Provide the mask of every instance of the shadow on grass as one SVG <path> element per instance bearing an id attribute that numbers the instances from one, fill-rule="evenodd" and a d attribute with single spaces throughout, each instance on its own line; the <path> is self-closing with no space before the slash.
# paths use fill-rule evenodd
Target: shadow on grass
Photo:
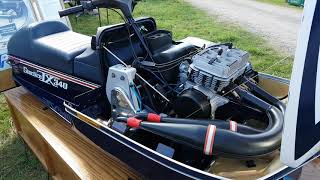
<path id="1" fill-rule="evenodd" d="M 9 138 L 2 144 L 0 144 L 0 180 L 5 179 L 24 180 L 26 179 L 31 180 L 35 180 L 48 179 L 47 173 L 40 163 L 36 157 L 32 152 L 17 135 L 13 135 L 13 136 Z"/>

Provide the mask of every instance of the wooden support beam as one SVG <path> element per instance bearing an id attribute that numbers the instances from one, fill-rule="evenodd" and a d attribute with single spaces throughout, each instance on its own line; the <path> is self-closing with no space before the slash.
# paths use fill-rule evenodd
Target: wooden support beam
<path id="1" fill-rule="evenodd" d="M 1 92 L 8 89 L 15 87 L 15 84 L 13 80 L 12 79 L 12 70 L 11 68 L 6 70 L 0 71 L 0 92 Z"/>
<path id="2" fill-rule="evenodd" d="M 45 110 L 44 105 L 22 87 L 18 87 L 5 92 L 5 96 L 10 108 L 16 129 L 19 134 L 25 141 L 49 173 L 54 179 L 139 179 L 139 176 L 129 167 L 111 155 L 105 152 L 78 132 L 77 132 L 68 125 L 58 116 L 50 110 Z"/>

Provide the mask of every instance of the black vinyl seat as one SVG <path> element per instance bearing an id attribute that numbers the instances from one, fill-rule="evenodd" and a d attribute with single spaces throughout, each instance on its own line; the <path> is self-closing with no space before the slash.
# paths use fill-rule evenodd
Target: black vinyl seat
<path id="1" fill-rule="evenodd" d="M 16 56 L 22 58 L 34 63 L 64 72 L 72 75 L 74 71 L 73 66 L 74 62 L 74 58 L 82 53 L 89 47 L 90 47 L 91 39 L 90 37 L 72 31 L 63 23 L 59 21 L 44 21 L 46 22 L 33 23 L 23 28 L 13 35 L 9 42 L 8 47 L 8 54 Z"/>

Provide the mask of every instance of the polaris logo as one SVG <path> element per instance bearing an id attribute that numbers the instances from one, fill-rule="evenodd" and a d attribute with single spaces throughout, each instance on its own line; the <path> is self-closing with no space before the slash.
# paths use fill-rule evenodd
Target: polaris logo
<path id="1" fill-rule="evenodd" d="M 23 71 L 24 73 L 36 78 L 40 80 L 40 81 L 53 86 L 54 87 L 58 88 L 62 88 L 66 90 L 68 89 L 68 84 L 62 81 L 58 78 L 48 74 L 44 72 L 38 71 L 40 70 L 34 71 L 32 71 L 27 68 L 28 67 L 23 67 Z"/>

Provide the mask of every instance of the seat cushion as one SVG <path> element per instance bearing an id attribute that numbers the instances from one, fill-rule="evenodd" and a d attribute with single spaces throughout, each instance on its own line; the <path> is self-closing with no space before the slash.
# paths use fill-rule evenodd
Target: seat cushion
<path id="1" fill-rule="evenodd" d="M 8 44 L 8 54 L 16 56 L 22 58 L 34 63 L 64 72 L 69 74 L 73 74 L 73 61 L 75 57 L 79 55 L 86 50 L 86 48 L 90 47 L 91 39 L 90 37 L 70 31 L 68 27 L 63 23 L 59 21 L 46 21 L 42 22 L 33 23 L 21 29 L 12 36 Z"/>
<path id="2" fill-rule="evenodd" d="M 33 52 L 35 52 L 33 61 L 45 66 L 61 71 L 66 73 L 73 74 L 73 62 L 74 58 L 84 52 L 86 48 L 90 47 L 90 37 L 70 31 L 63 32 L 57 33 L 42 37 L 33 41 L 32 46 Z"/>

